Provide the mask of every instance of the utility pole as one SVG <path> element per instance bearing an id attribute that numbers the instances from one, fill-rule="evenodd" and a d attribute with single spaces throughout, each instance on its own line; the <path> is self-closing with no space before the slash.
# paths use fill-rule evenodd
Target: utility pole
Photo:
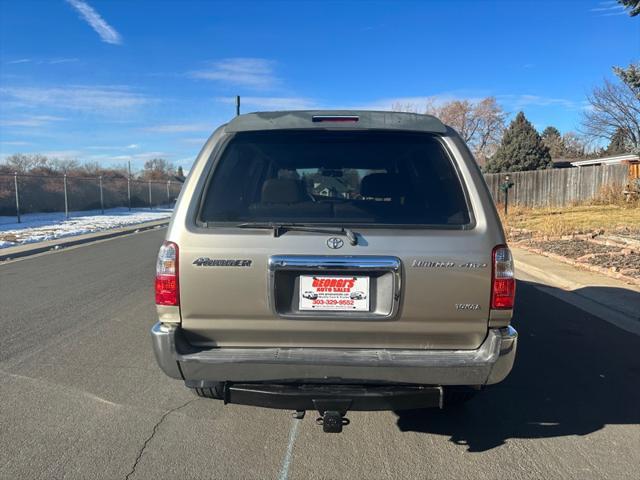
<path id="1" fill-rule="evenodd" d="M 100 201 L 101 213 L 104 214 L 104 205 L 103 188 L 102 175 L 100 175 L 99 178 L 99 185 Z"/>
<path id="2" fill-rule="evenodd" d="M 63 178 L 64 192 L 64 200 L 65 214 L 65 218 L 69 219 L 68 202 L 67 181 L 67 174 L 65 173 Z"/>
<path id="3" fill-rule="evenodd" d="M 21 223 L 20 205 L 19 198 L 18 176 L 18 172 L 14 172 L 14 177 L 15 199 L 16 209 L 17 223 Z"/>
<path id="4" fill-rule="evenodd" d="M 236 97 L 236 116 L 240 115 L 240 97 L 238 94 Z"/>
<path id="5" fill-rule="evenodd" d="M 128 167 L 127 188 L 128 208 L 129 211 L 131 211 L 131 191 L 130 187 L 131 177 L 131 164 L 129 159 L 128 163 Z"/>

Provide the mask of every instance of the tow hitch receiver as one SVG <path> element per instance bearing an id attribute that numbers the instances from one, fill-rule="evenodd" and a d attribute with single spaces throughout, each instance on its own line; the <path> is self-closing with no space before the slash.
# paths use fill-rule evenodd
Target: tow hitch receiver
<path id="1" fill-rule="evenodd" d="M 352 399 L 312 399 L 314 406 L 322 416 L 316 419 L 316 423 L 323 426 L 323 431 L 327 433 L 338 433 L 342 432 L 343 426 L 347 425 L 351 422 L 345 416 L 352 404 Z"/>
<path id="2" fill-rule="evenodd" d="M 334 411 L 325 411 L 324 414 L 316 419 L 316 423 L 323 426 L 323 431 L 327 433 L 341 433 L 344 425 L 349 425 L 350 421 L 340 413 L 342 412 Z"/>
<path id="3" fill-rule="evenodd" d="M 324 432 L 339 433 L 350 422 L 346 415 L 348 411 L 398 410 L 433 407 L 442 407 L 442 387 L 436 386 L 404 385 L 369 385 L 335 384 L 230 384 L 225 387 L 226 403 L 261 406 L 265 407 L 292 410 L 295 418 L 302 419 L 306 411 L 317 411 L 320 416 L 315 422 L 322 426 Z"/>

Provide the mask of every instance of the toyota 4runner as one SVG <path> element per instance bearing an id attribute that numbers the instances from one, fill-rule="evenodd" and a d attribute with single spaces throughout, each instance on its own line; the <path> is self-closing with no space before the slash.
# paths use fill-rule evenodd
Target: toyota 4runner
<path id="1" fill-rule="evenodd" d="M 494 204 L 471 153 L 455 131 L 432 116 L 404 113 L 357 111 L 296 111 L 243 114 L 217 129 L 201 151 L 182 190 L 165 241 L 158 255 L 155 285 L 158 321 L 151 330 L 157 363 L 168 376 L 181 380 L 199 395 L 233 403 L 295 410 L 301 417 L 307 409 L 318 411 L 325 431 L 341 431 L 348 410 L 395 410 L 444 406 L 464 400 L 483 387 L 502 381 L 513 367 L 518 333 L 510 326 L 515 290 L 513 263 Z"/>

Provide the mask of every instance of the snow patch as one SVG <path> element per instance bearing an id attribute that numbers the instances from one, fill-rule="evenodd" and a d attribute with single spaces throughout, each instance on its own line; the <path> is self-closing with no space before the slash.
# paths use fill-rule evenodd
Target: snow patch
<path id="1" fill-rule="evenodd" d="M 61 212 L 25 214 L 21 216 L 21 222 L 17 223 L 16 217 L 6 217 L 0 216 L 0 248 L 5 248 L 13 246 L 44 241 L 113 229 L 135 224 L 169 218 L 173 212 L 171 208 L 141 209 L 114 208 L 105 210 L 104 215 L 98 211 L 70 212 L 68 220 Z"/>

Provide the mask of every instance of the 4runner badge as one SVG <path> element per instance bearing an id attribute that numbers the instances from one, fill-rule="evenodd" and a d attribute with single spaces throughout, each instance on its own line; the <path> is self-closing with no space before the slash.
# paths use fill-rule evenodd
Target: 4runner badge
<path id="1" fill-rule="evenodd" d="M 200 257 L 193 261 L 193 265 L 199 266 L 216 267 L 250 267 L 252 263 L 252 260 L 244 259 L 211 259 L 207 257 Z"/>

